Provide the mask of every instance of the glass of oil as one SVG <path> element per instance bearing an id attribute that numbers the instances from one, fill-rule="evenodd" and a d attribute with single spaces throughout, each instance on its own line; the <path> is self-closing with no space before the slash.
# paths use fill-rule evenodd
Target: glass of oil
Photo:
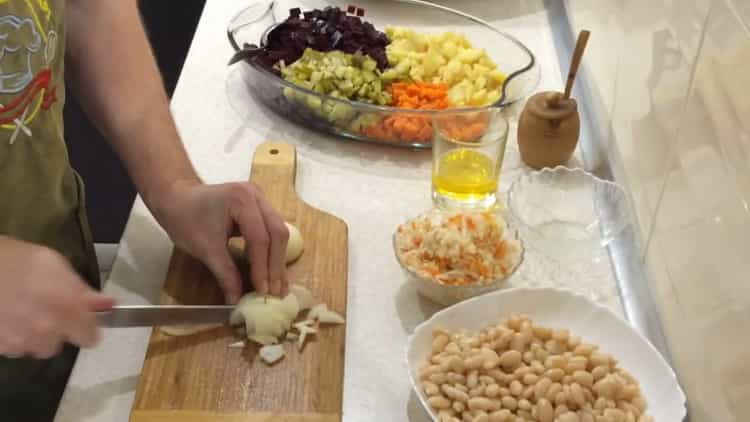
<path id="1" fill-rule="evenodd" d="M 445 111 L 435 115 L 433 122 L 432 196 L 436 207 L 443 209 L 467 208 L 476 209 L 490 209 L 496 205 L 498 183 L 508 135 L 508 124 L 500 109 L 491 109 Z"/>

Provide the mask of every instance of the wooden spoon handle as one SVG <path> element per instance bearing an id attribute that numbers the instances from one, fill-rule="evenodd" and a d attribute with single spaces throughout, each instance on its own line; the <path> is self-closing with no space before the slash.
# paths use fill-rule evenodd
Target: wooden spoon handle
<path id="1" fill-rule="evenodd" d="M 577 74 L 580 63 L 590 35 L 590 31 L 586 30 L 582 30 L 578 36 L 575 49 L 571 61 L 570 69 L 568 74 L 563 98 L 568 99 L 571 93 L 575 78 Z"/>

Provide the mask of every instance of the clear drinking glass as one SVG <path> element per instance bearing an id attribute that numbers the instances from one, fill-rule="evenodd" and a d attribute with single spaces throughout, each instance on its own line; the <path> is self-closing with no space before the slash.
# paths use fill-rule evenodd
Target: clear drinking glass
<path id="1" fill-rule="evenodd" d="M 508 134 L 508 124 L 500 109 L 491 109 L 447 111 L 436 114 L 433 120 L 433 134 L 432 198 L 436 206 L 442 209 L 468 208 L 477 209 L 488 209 L 494 207 L 497 201 L 497 190 Z"/>

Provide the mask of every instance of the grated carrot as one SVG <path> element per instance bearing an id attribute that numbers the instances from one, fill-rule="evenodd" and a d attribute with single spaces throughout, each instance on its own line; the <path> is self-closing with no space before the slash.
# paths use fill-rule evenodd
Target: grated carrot
<path id="1" fill-rule="evenodd" d="M 363 129 L 366 135 L 377 139 L 407 142 L 429 142 L 432 137 L 432 126 L 431 117 L 422 115 L 414 115 L 406 113 L 389 115 L 381 121 Z M 397 82 L 390 85 L 388 89 L 392 99 L 391 105 L 403 109 L 439 110 L 448 108 L 448 85 L 417 82 Z"/>

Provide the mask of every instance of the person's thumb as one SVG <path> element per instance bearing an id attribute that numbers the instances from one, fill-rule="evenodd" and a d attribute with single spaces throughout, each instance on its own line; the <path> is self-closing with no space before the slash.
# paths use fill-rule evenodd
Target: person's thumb
<path id="1" fill-rule="evenodd" d="M 115 304 L 115 300 L 111 297 L 102 293 L 91 290 L 93 291 L 87 292 L 85 300 L 88 309 L 92 312 L 99 312 L 106 311 L 112 308 Z"/>
<path id="2" fill-rule="evenodd" d="M 227 304 L 236 304 L 239 300 L 242 294 L 242 280 L 239 272 L 231 257 L 229 251 L 225 248 L 222 248 L 210 254 L 206 258 L 204 263 L 217 279 L 218 283 L 224 292 L 225 300 Z"/>

